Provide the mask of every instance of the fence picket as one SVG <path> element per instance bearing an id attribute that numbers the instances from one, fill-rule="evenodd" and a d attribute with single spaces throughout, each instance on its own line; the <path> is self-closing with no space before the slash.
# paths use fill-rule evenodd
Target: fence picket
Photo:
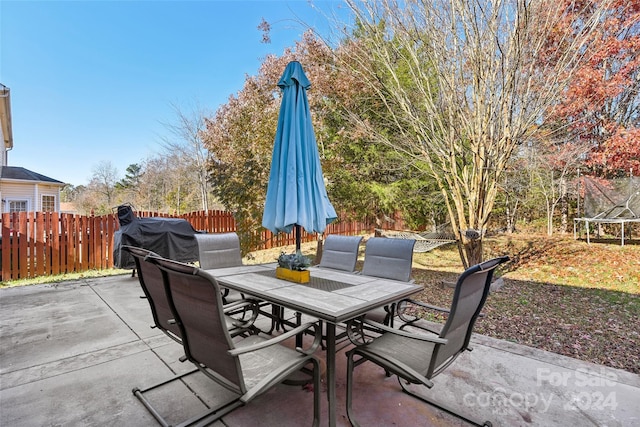
<path id="1" fill-rule="evenodd" d="M 90 238 L 89 240 L 90 233 L 89 228 L 90 226 L 89 221 L 90 217 L 83 216 L 81 219 L 81 227 L 80 231 L 81 247 L 82 254 L 81 255 L 81 271 L 85 271 L 89 269 L 89 256 Z"/>
<path id="2" fill-rule="evenodd" d="M 28 255 L 27 222 L 27 212 L 19 212 L 19 233 L 18 237 L 19 241 L 19 272 L 22 277 L 28 277 Z"/>

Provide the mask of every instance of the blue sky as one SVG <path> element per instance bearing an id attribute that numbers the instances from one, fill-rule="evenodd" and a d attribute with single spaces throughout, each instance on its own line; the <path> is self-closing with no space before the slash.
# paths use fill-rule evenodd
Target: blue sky
<path id="1" fill-rule="evenodd" d="M 315 1 L 315 6 L 325 11 L 321 13 L 304 0 L 275 1 L 52 1 L 0 0 L 0 82 L 11 89 L 14 148 L 9 153 L 9 165 L 23 167 L 61 181 L 75 185 L 86 185 L 99 161 L 110 161 L 122 178 L 128 165 L 142 162 L 151 155 L 162 151 L 161 138 L 169 135 L 165 123 L 175 123 L 173 104 L 188 112 L 196 105 L 213 112 L 241 89 L 246 75 L 255 75 L 265 55 L 279 54 L 299 40 L 304 28 L 296 19 L 321 30 L 328 27 L 326 14 L 341 7 L 339 1 Z M 262 32 L 256 28 L 263 18 L 272 24 L 270 44 L 261 43 Z"/>

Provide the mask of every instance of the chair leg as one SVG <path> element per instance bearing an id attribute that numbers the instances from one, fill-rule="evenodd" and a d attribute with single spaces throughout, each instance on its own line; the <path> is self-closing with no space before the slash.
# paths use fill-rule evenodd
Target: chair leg
<path id="1" fill-rule="evenodd" d="M 132 392 L 139 400 L 145 407 L 152 416 L 164 427 L 168 427 L 169 425 L 156 409 L 155 409 L 143 394 L 147 392 L 165 385 L 177 380 L 179 380 L 200 370 L 196 368 L 181 374 L 171 377 L 171 378 L 142 389 L 138 387 L 133 388 Z"/>
<path id="2" fill-rule="evenodd" d="M 235 409 L 245 404 L 236 398 L 213 407 L 204 404 L 209 409 L 187 420 L 175 425 L 175 427 L 200 426 L 209 425 Z M 166 427 L 170 427 L 174 424 L 169 424 L 155 408 L 151 403 L 143 394 L 170 383 L 174 381 L 179 380 L 200 370 L 196 367 L 195 369 L 173 377 L 169 379 L 153 385 L 144 389 L 135 388 L 131 391 L 145 407 L 150 414 L 156 419 L 161 426 Z M 198 396 L 191 390 L 196 397 Z"/>
<path id="3" fill-rule="evenodd" d="M 301 333 L 296 336 L 295 342 L 296 347 L 302 347 L 303 341 L 303 337 L 304 333 Z M 302 315 L 300 312 L 296 312 L 295 317 L 296 315 L 296 323 L 297 325 L 301 325 Z"/>
<path id="4" fill-rule="evenodd" d="M 398 380 L 403 391 L 404 392 L 428 404 L 444 411 L 454 416 L 467 422 L 472 425 L 482 427 L 491 427 L 492 423 L 489 421 L 478 422 L 478 421 L 471 419 L 464 415 L 454 411 L 454 410 L 447 406 L 434 401 L 416 393 L 407 388 L 406 382 L 402 378 L 398 377 Z"/>
<path id="5" fill-rule="evenodd" d="M 275 331 L 280 330 L 281 326 L 281 320 L 284 316 L 284 308 L 276 305 L 271 304 L 271 315 L 267 316 L 271 318 L 271 325 L 270 329 L 265 334 L 270 335 Z"/>
<path id="6" fill-rule="evenodd" d="M 386 315 L 384 320 L 383 323 L 388 326 L 393 328 L 394 326 L 394 317 L 396 310 L 396 303 L 393 303 L 389 305 L 384 307 L 385 312 L 386 310 Z"/>

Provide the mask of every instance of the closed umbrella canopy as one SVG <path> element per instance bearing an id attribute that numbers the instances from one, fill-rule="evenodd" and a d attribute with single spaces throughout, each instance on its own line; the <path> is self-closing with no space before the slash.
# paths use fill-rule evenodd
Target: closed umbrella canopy
<path id="1" fill-rule="evenodd" d="M 288 64 L 278 84 L 282 91 L 282 98 L 274 146 L 262 225 L 275 233 L 283 231 L 289 233 L 295 224 L 301 226 L 308 232 L 324 232 L 327 224 L 336 219 L 337 215 L 327 196 L 313 127 L 306 92 L 310 84 L 299 62 L 293 61 Z"/>

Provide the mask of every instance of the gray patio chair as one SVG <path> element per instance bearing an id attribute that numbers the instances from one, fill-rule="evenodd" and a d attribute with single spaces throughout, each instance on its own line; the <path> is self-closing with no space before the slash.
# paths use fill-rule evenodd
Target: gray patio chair
<path id="1" fill-rule="evenodd" d="M 226 233 L 196 234 L 195 238 L 197 242 L 199 255 L 200 267 L 204 269 L 231 267 L 242 265 L 242 260 L 239 237 L 236 233 L 232 232 Z"/>
<path id="2" fill-rule="evenodd" d="M 239 237 L 235 232 L 229 232 L 227 233 L 197 234 L 195 236 L 198 248 L 200 268 L 207 269 L 242 266 L 242 258 Z M 226 288 L 222 288 L 224 303 L 245 299 L 241 293 Z"/>
<path id="3" fill-rule="evenodd" d="M 326 268 L 350 272 L 355 272 L 360 243 L 363 237 L 361 236 L 347 236 L 332 234 L 327 236 L 324 242 L 321 260 L 318 266 L 321 268 Z"/>
<path id="4" fill-rule="evenodd" d="M 279 336 L 269 339 L 254 334 L 239 340 L 232 340 L 224 318 L 222 298 L 218 284 L 214 277 L 205 271 L 194 266 L 157 257 L 146 257 L 147 262 L 153 262 L 163 271 L 170 291 L 169 296 L 175 319 L 183 338 L 182 342 L 187 358 L 207 377 L 232 393 L 224 393 L 225 399 L 201 414 L 195 416 L 179 425 L 210 424 L 237 408 L 246 404 L 275 385 L 284 381 L 286 377 L 310 364 L 313 368 L 314 394 L 314 426 L 319 425 L 320 399 L 321 391 L 319 361 L 312 353 L 317 349 L 321 338 L 317 324 L 307 323 Z M 309 349 L 290 348 L 278 343 L 313 328 L 315 337 Z M 168 425 L 144 394 L 154 387 L 143 390 L 133 389 L 134 393 L 161 424 Z"/>
<path id="5" fill-rule="evenodd" d="M 143 262 L 145 258 L 150 255 L 158 255 L 153 252 L 146 249 L 123 244 L 122 249 L 132 255 L 138 275 L 139 282 L 144 294 L 144 297 L 149 304 L 155 327 L 162 331 L 169 337 L 175 341 L 181 343 L 180 331 L 176 324 L 170 321 L 173 317 L 165 291 L 161 270 L 156 266 L 152 264 Z"/>
<path id="6" fill-rule="evenodd" d="M 235 267 L 243 265 L 239 238 L 236 232 L 228 232 L 225 233 L 199 234 L 195 236 L 198 246 L 200 268 L 207 270 L 217 268 Z M 284 328 L 283 315 L 284 317 L 284 308 L 271 306 L 271 310 L 267 309 L 270 304 L 263 302 L 257 302 L 262 309 L 259 313 L 271 318 L 271 327 L 269 331 L 264 331 L 270 335 L 275 329 Z M 244 295 L 237 291 L 226 288 L 221 288 L 224 302 L 240 301 L 246 299 Z"/>
<path id="7" fill-rule="evenodd" d="M 146 249 L 123 244 L 122 249 L 131 254 L 134 259 L 140 285 L 150 306 L 155 327 L 159 329 L 176 342 L 182 343 L 181 332 L 174 320 L 174 316 L 170 306 L 170 302 L 167 296 L 167 290 L 162 271 L 153 263 L 143 262 L 149 256 L 160 256 Z M 233 336 L 240 334 L 253 331 L 253 323 L 257 317 L 258 309 L 254 301 L 244 300 L 225 305 L 226 321 Z"/>
<path id="8" fill-rule="evenodd" d="M 475 265 L 464 271 L 458 278 L 450 310 L 438 309 L 448 313 L 448 318 L 439 334 L 425 335 L 427 334 L 408 332 L 406 326 L 418 326 L 418 318 L 412 318 L 408 324 L 396 329 L 365 319 L 360 319 L 349 322 L 348 327 L 349 337 L 357 346 L 347 353 L 348 360 L 347 371 L 347 414 L 352 425 L 357 426 L 352 407 L 353 373 L 354 368 L 368 360 L 384 368 L 387 374 L 396 374 L 403 391 L 469 422 L 475 425 L 491 426 L 491 422 L 478 423 L 409 389 L 408 384 L 420 384 L 430 388 L 434 385 L 431 379 L 447 368 L 464 350 L 471 350 L 469 344 L 473 328 L 488 295 L 493 274 L 495 268 L 510 258 L 503 256 Z M 377 338 L 363 340 L 363 324 L 376 329 L 380 334 Z M 402 300 L 398 305 L 399 310 L 406 311 L 407 305 L 417 303 L 411 300 Z"/>
<path id="9" fill-rule="evenodd" d="M 413 248 L 415 244 L 415 239 L 402 239 L 379 237 L 372 237 L 367 241 L 365 251 L 364 264 L 361 274 L 371 276 L 402 281 L 410 281 L 413 257 Z M 366 313 L 368 318 L 386 325 L 393 326 L 393 322 L 396 304 L 394 303 Z"/>
<path id="10" fill-rule="evenodd" d="M 149 304 L 153 320 L 152 328 L 156 328 L 162 331 L 167 336 L 178 343 L 182 344 L 181 332 L 174 320 L 174 317 L 170 308 L 162 272 L 156 265 L 144 261 L 147 256 L 159 256 L 150 250 L 128 245 L 124 245 L 120 248 L 130 254 L 134 260 L 135 268 L 134 272 L 137 272 L 139 283 L 143 291 L 144 297 Z M 197 371 L 197 369 L 193 369 L 180 374 L 175 375 L 162 383 L 169 383 L 180 379 Z M 178 358 L 181 363 L 187 361 L 186 354 Z"/>

